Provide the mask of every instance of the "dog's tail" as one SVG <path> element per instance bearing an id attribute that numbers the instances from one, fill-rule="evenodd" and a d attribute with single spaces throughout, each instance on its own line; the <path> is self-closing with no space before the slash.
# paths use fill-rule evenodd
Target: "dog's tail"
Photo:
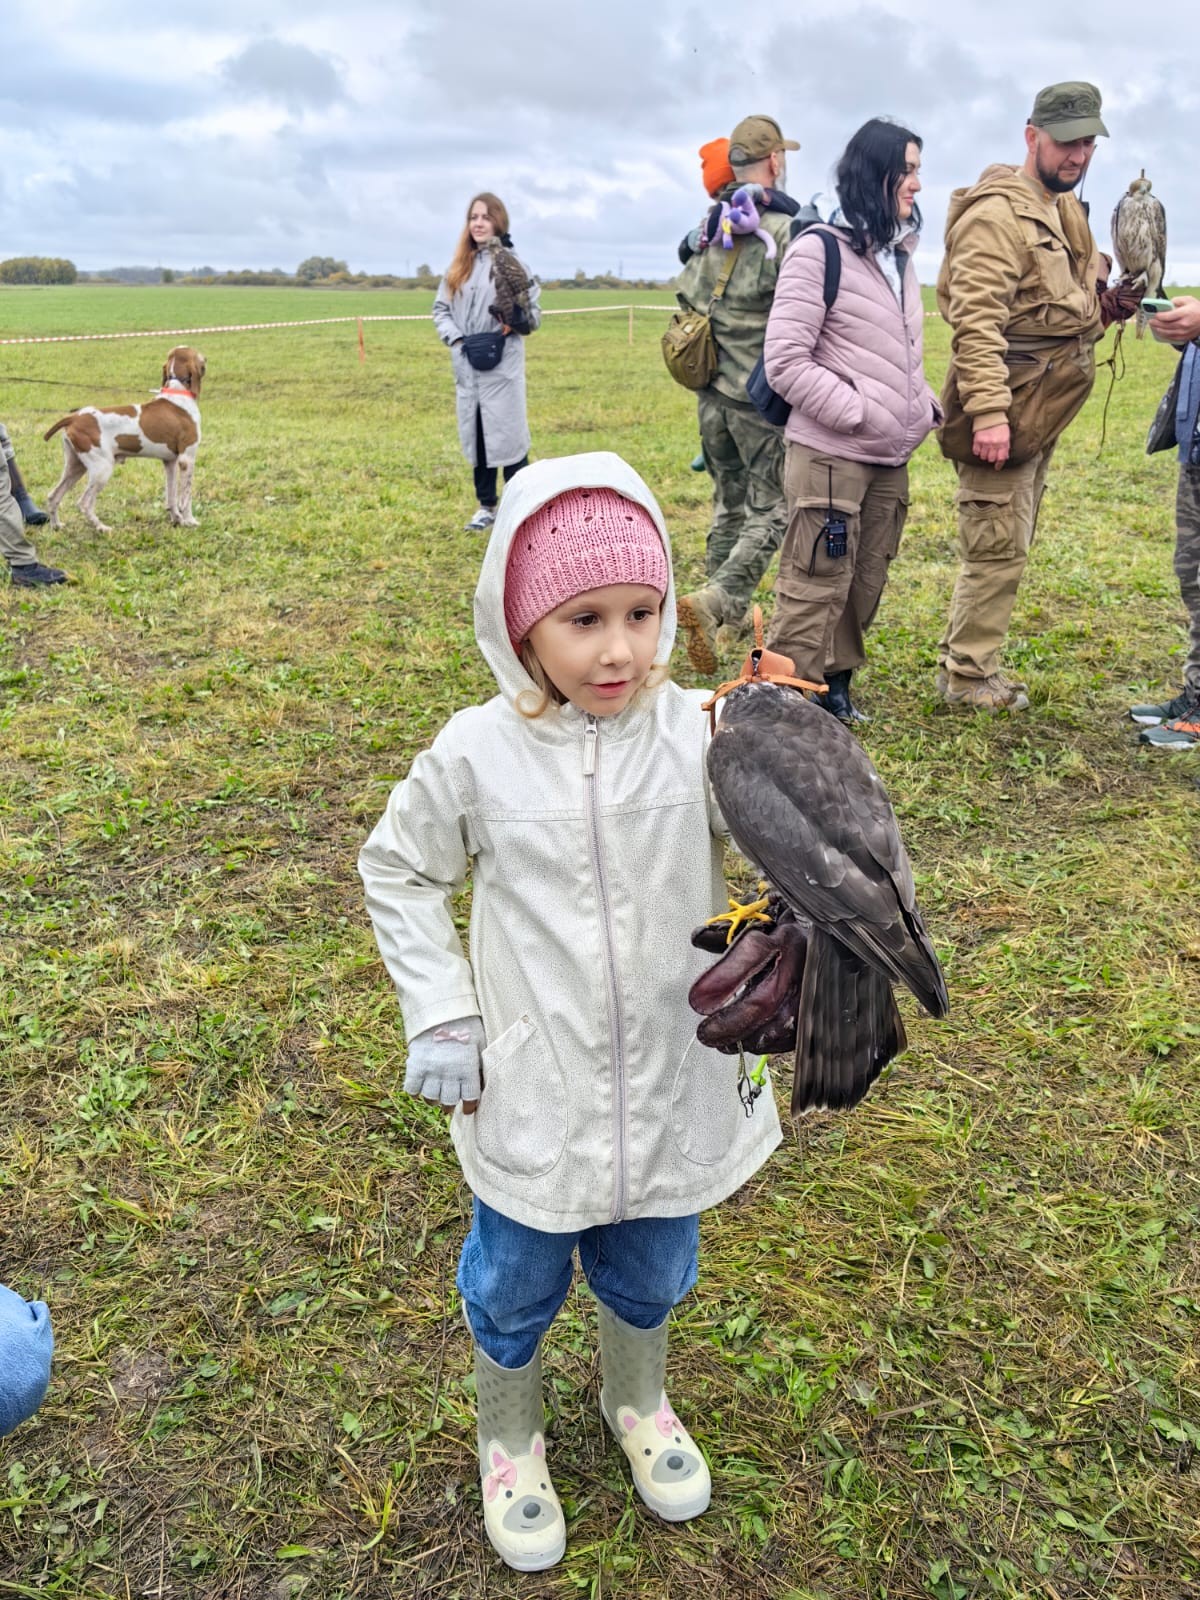
<path id="1" fill-rule="evenodd" d="M 77 413 L 73 412 L 64 416 L 54 423 L 43 436 L 45 440 L 49 440 L 53 435 L 69 423 Z"/>

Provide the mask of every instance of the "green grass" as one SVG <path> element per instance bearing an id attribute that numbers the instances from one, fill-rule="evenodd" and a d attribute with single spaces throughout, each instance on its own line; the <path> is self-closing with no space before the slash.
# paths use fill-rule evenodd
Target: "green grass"
<path id="1" fill-rule="evenodd" d="M 100 501 L 111 535 L 95 534 L 70 503 L 38 550 L 78 580 L 56 593 L 3 592 L 0 630 L 0 1271 L 52 1305 L 58 1342 L 54 1387 L 40 1416 L 0 1445 L 0 1595 L 232 1597 L 725 1595 L 797 1600 L 1181 1600 L 1200 1584 L 1200 1312 L 1196 757 L 1144 751 L 1123 715 L 1130 698 L 1174 686 L 1186 642 L 1171 559 L 1174 460 L 1140 453 L 1171 353 L 1129 338 L 1099 451 L 1105 381 L 1060 451 L 1013 629 L 1011 661 L 1031 683 L 1032 710 L 1014 720 L 965 719 L 935 704 L 931 673 L 954 569 L 952 472 L 927 445 L 914 462 L 911 518 L 862 681 L 867 744 L 896 802 L 954 1001 L 947 1024 L 905 1013 L 913 1046 L 855 1114 L 809 1119 L 747 1189 L 704 1219 L 700 1287 L 679 1312 L 671 1394 L 712 1457 L 716 1489 L 708 1517 L 670 1529 L 632 1505 L 621 1457 L 599 1427 L 593 1321 L 584 1292 L 573 1295 L 547 1343 L 552 1452 L 571 1527 L 565 1564 L 538 1579 L 508 1574 L 483 1542 L 454 1268 L 469 1207 L 439 1114 L 405 1100 L 399 1020 L 365 920 L 353 859 L 394 781 L 452 711 L 490 692 L 470 627 L 480 543 L 460 527 L 474 505 L 456 440 L 447 362 L 426 324 L 375 324 L 360 366 L 352 326 L 209 337 L 195 531 L 166 524 L 158 468 L 127 464 Z M 701 575 L 708 481 L 691 473 L 695 408 L 660 367 L 657 317 L 639 314 L 631 347 L 624 315 L 552 319 L 528 346 L 535 453 L 612 447 L 629 457 L 663 500 L 684 586 Z M 0 333 L 194 325 L 427 307 L 428 295 L 87 289 L 0 292 Z M 0 408 L 40 494 L 57 478 L 59 450 L 40 433 L 77 401 L 137 396 L 157 385 L 161 340 L 0 348 Z M 930 322 L 928 370 L 940 380 L 947 331 Z"/>

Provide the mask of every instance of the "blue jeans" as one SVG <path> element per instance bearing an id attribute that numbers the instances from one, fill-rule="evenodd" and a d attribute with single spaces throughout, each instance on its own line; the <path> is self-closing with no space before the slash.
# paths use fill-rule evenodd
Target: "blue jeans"
<path id="1" fill-rule="evenodd" d="M 622 1320 L 639 1329 L 657 1328 L 697 1281 L 699 1216 L 636 1219 L 568 1233 L 548 1233 L 517 1223 L 474 1198 L 474 1223 L 464 1242 L 456 1280 L 476 1342 L 500 1366 L 513 1369 L 526 1365 L 564 1302 L 573 1278 L 573 1256 L 577 1247 L 584 1276 L 597 1298 Z"/>

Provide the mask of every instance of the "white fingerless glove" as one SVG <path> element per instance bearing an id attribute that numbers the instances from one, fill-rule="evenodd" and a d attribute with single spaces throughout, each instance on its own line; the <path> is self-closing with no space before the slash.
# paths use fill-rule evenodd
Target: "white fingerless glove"
<path id="1" fill-rule="evenodd" d="M 481 1020 L 477 1015 L 446 1022 L 419 1034 L 409 1041 L 404 1089 L 412 1095 L 450 1107 L 462 1102 L 472 1105 L 479 1100 L 481 1089 L 480 1054 L 487 1038 Z"/>

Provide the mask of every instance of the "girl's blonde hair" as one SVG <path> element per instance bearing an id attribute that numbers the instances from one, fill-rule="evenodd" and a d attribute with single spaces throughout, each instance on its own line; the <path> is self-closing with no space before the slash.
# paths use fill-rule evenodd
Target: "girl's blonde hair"
<path id="1" fill-rule="evenodd" d="M 509 219 L 507 210 L 503 203 L 494 193 L 484 191 L 473 196 L 468 205 L 465 224 L 446 275 L 446 286 L 450 295 L 456 294 L 470 276 L 477 251 L 477 247 L 469 232 L 470 215 L 476 204 L 482 202 L 495 228 L 497 237 L 508 234 Z"/>
<path id="2" fill-rule="evenodd" d="M 527 636 L 521 643 L 518 653 L 522 665 L 535 685 L 535 691 L 524 690 L 516 697 L 515 706 L 521 716 L 531 721 L 540 718 L 553 706 L 556 710 L 568 702 L 547 676 L 529 638 Z M 653 664 L 645 681 L 634 697 L 635 703 L 658 689 L 670 676 L 669 664 Z"/>

